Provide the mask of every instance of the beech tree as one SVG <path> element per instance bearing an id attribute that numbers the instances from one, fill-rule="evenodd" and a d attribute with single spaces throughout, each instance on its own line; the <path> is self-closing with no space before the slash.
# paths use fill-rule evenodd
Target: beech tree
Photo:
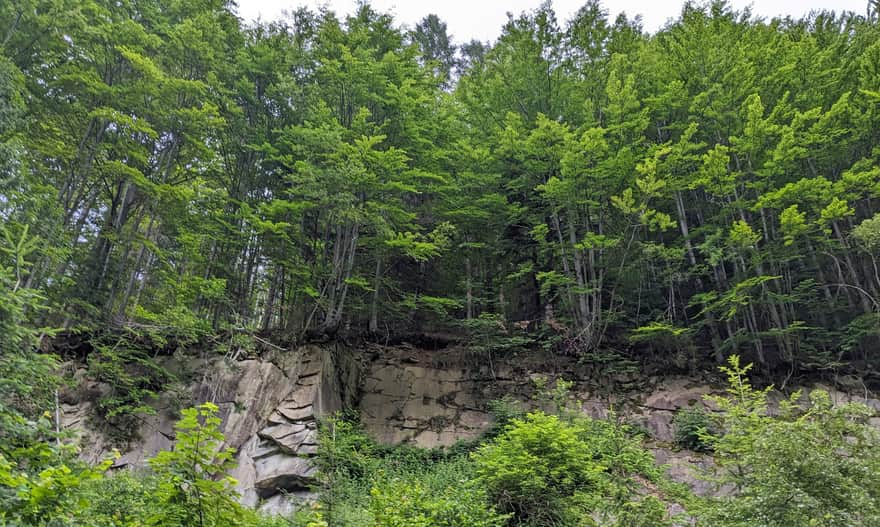
<path id="1" fill-rule="evenodd" d="M 654 35 L 644 32 L 638 19 L 614 18 L 600 3 L 589 1 L 568 20 L 560 20 L 548 2 L 529 12 L 511 14 L 495 42 L 457 44 L 440 18 L 429 15 L 410 30 L 365 3 L 349 16 L 300 8 L 281 21 L 244 25 L 221 0 L 192 3 L 31 1 L 0 7 L 0 213 L 13 241 L 26 232 L 35 242 L 15 282 L 46 300 L 26 313 L 32 325 L 90 331 L 105 327 L 147 328 L 189 341 L 219 330 L 272 332 L 296 342 L 326 334 L 369 335 L 448 331 L 486 320 L 503 336 L 518 327 L 560 352 L 693 367 L 739 352 L 769 374 L 872 364 L 880 290 L 873 233 L 880 182 L 877 141 L 880 77 L 876 20 L 855 14 L 820 12 L 801 19 L 758 19 L 721 1 L 688 5 Z"/>

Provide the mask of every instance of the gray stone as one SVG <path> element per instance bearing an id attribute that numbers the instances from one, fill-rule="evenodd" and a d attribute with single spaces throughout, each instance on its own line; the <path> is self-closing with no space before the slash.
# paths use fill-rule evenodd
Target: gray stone
<path id="1" fill-rule="evenodd" d="M 296 408 L 300 408 L 314 404 L 317 393 L 317 385 L 312 384 L 307 386 L 299 386 L 287 395 L 284 402 L 290 406 Z"/>
<path id="2" fill-rule="evenodd" d="M 255 481 L 255 487 L 259 495 L 264 498 L 271 496 L 283 491 L 307 490 L 314 481 L 317 469 L 309 458 L 280 454 L 278 455 L 256 460 L 254 465 L 256 474 Z"/>
<path id="3" fill-rule="evenodd" d="M 455 414 L 454 410 L 439 403 L 433 399 L 428 399 L 420 398 L 407 401 L 403 408 L 403 415 L 409 418 L 414 418 L 418 420 L 427 420 L 438 417 L 445 417 L 452 418 Z"/>
<path id="4" fill-rule="evenodd" d="M 283 404 L 275 410 L 290 421 L 299 421 L 309 419 L 314 419 L 314 408 L 310 405 L 299 408 L 294 407 L 291 405 Z"/>
<path id="5" fill-rule="evenodd" d="M 303 444 L 298 447 L 296 454 L 301 456 L 304 455 L 313 455 L 317 454 L 318 449 L 318 445 L 314 444 Z"/>
<path id="6" fill-rule="evenodd" d="M 277 494 L 261 502 L 258 507 L 259 512 L 268 516 L 276 516 L 289 517 L 299 510 L 310 505 L 317 500 L 317 495 L 311 492 L 299 491 L 294 492 L 284 493 Z"/>
<path id="7" fill-rule="evenodd" d="M 403 400 L 379 393 L 366 393 L 363 397 L 360 403 L 360 408 L 366 419 L 371 418 L 380 422 L 384 422 L 399 412 L 404 402 Z"/>
<path id="8" fill-rule="evenodd" d="M 311 444 L 315 444 L 317 439 L 317 431 L 309 428 L 303 424 L 285 424 L 268 427 L 258 432 L 258 435 L 263 438 L 274 442 L 285 450 L 291 453 L 295 453 L 302 444 L 306 443 Z"/>
<path id="9" fill-rule="evenodd" d="M 458 424 L 468 429 L 482 431 L 489 427 L 491 423 L 491 417 L 486 413 L 471 411 L 464 411 L 457 417 Z"/>
<path id="10" fill-rule="evenodd" d="M 673 413 L 668 411 L 655 411 L 648 412 L 644 424 L 652 438 L 659 441 L 668 442 L 672 442 L 674 438 Z"/>
<path id="11" fill-rule="evenodd" d="M 253 450 L 249 454 L 251 459 L 258 459 L 271 456 L 279 453 L 279 446 L 273 441 L 261 440 Z"/>
<path id="12" fill-rule="evenodd" d="M 416 379 L 420 379 L 425 378 L 428 374 L 429 370 L 423 367 L 413 366 L 407 366 L 403 368 L 403 371 L 409 374 Z"/>
<path id="13" fill-rule="evenodd" d="M 477 403 L 475 396 L 469 391 L 463 390 L 455 393 L 453 401 L 457 406 L 464 408 L 477 408 Z"/>

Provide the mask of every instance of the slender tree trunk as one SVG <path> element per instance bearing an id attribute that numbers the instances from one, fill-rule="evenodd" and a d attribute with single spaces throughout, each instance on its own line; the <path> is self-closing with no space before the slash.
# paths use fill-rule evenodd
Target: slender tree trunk
<path id="1" fill-rule="evenodd" d="M 281 272 L 277 266 L 274 270 L 273 276 L 270 282 L 270 286 L 267 295 L 266 303 L 261 318 L 260 326 L 263 331 L 269 331 L 274 312 L 274 307 L 281 274 Z"/>
<path id="2" fill-rule="evenodd" d="M 571 247 L 576 278 L 579 290 L 576 294 L 579 312 L 579 318 L 584 328 L 590 318 L 590 312 L 587 299 L 584 271 L 583 255 L 581 250 L 577 248 L 577 238 L 575 230 L 575 223 L 574 218 L 569 217 L 569 223 L 568 228 Z"/>
<path id="3" fill-rule="evenodd" d="M 378 308 L 380 291 L 380 287 L 382 268 L 382 256 L 377 251 L 374 281 L 374 289 L 372 295 L 369 326 L 369 331 L 372 333 L 378 333 Z"/>
<path id="4" fill-rule="evenodd" d="M 142 242 L 133 268 L 123 297 L 118 308 L 118 313 L 121 317 L 124 315 L 130 298 L 134 290 L 134 287 L 145 255 L 147 251 L 146 244 Z M 153 237 L 153 230 L 155 223 L 155 215 L 151 214 L 145 237 L 148 241 Z M 142 276 L 142 282 L 146 278 Z"/>
<path id="5" fill-rule="evenodd" d="M 687 217 L 682 195 L 680 191 L 675 191 L 675 200 L 678 213 L 680 230 L 684 241 L 686 250 L 690 264 L 694 267 L 697 262 L 689 234 L 689 229 L 687 221 Z"/>
<path id="6" fill-rule="evenodd" d="M 470 256 L 466 256 L 465 260 L 466 282 L 466 319 L 469 320 L 473 319 L 474 314 L 473 305 L 472 271 Z"/>
<path id="7" fill-rule="evenodd" d="M 568 258 L 559 218 L 557 213 L 553 211 L 552 216 L 553 223 L 560 249 L 560 255 L 563 265 L 563 270 L 567 279 L 571 280 L 573 277 Z M 572 317 L 576 324 L 580 325 L 577 309 L 575 305 L 572 291 L 570 285 L 566 284 L 565 289 L 568 302 L 568 306 L 571 311 Z"/>

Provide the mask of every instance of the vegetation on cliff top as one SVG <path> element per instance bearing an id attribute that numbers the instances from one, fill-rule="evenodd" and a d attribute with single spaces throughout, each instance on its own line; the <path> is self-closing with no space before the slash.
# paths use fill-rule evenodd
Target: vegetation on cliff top
<path id="1" fill-rule="evenodd" d="M 0 239 L 3 288 L 44 300 L 23 314 L 31 326 L 93 331 L 109 326 L 144 329 L 186 340 L 229 329 L 272 331 L 289 341 L 331 334 L 395 334 L 442 329 L 462 333 L 481 319 L 502 332 L 531 331 L 560 351 L 585 356 L 604 353 L 683 367 L 741 354 L 767 372 L 825 371 L 851 365 L 865 376 L 876 373 L 880 284 L 876 256 L 878 247 L 880 36 L 875 3 L 868 14 L 819 12 L 802 19 L 759 20 L 720 1 L 684 5 L 679 16 L 653 35 L 643 32 L 637 19 L 610 18 L 598 2 L 590 0 L 568 21 L 558 21 L 549 3 L 509 19 L 496 42 L 453 45 L 442 22 L 431 16 L 410 30 L 364 3 L 350 16 L 298 9 L 282 21 L 244 26 L 225 0 L 174 1 L 26 0 L 0 6 Z"/>

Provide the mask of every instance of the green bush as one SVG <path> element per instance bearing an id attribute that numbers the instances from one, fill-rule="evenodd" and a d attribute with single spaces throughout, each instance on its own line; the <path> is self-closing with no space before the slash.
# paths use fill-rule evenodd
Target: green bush
<path id="1" fill-rule="evenodd" d="M 769 416 L 767 410 L 767 390 L 754 390 L 746 378 L 750 366 L 741 367 L 737 357 L 732 357 L 724 370 L 730 383 L 727 396 L 713 398 L 723 413 L 723 434 L 712 439 L 719 472 L 714 479 L 735 491 L 731 495 L 697 502 L 692 508 L 699 521 L 697 525 L 711 527 L 737 527 L 749 525 L 772 527 L 806 526 L 815 527 L 871 527 L 880 525 L 880 432 L 867 421 L 873 412 L 862 404 L 832 405 L 827 392 L 814 391 L 806 408 L 800 401 L 800 392 L 781 403 L 780 416 Z"/>
<path id="2" fill-rule="evenodd" d="M 233 488 L 236 482 L 226 473 L 235 466 L 233 449 L 220 449 L 224 439 L 218 428 L 222 420 L 216 415 L 218 408 L 209 402 L 183 411 L 182 417 L 175 426 L 176 431 L 176 442 L 173 450 L 160 452 L 149 463 L 158 481 L 155 493 L 155 499 L 158 506 L 148 520 L 149 525 L 168 527 L 196 525 L 200 527 L 247 525 L 248 512 L 239 505 L 238 497 Z"/>
<path id="3" fill-rule="evenodd" d="M 663 494 L 665 484 L 651 454 L 640 446 L 640 438 L 631 434 L 628 428 L 609 421 L 595 420 L 581 417 L 565 419 L 535 411 L 522 419 L 514 419 L 504 433 L 472 454 L 478 486 L 486 489 L 489 497 L 500 512 L 512 514 L 512 525 L 535 526 L 567 526 L 594 525 L 630 527 L 669 525 L 665 504 L 645 490 Z"/>
<path id="4" fill-rule="evenodd" d="M 501 527 L 506 523 L 507 516 L 499 514 L 487 504 L 486 494 L 483 490 L 469 486 L 459 487 L 448 487 L 438 492 L 426 488 L 422 483 L 394 480 L 371 488 L 370 512 L 372 519 L 369 527 Z"/>
<path id="5" fill-rule="evenodd" d="M 145 525 L 146 520 L 150 517 L 155 506 L 155 499 L 158 480 L 149 474 L 125 470 L 89 482 L 77 493 L 78 499 L 85 501 L 89 505 L 77 518 L 77 525 L 91 527 L 139 527 Z"/>
<path id="6" fill-rule="evenodd" d="M 555 416 L 537 412 L 528 414 L 524 420 L 515 419 L 505 432 L 492 443 L 486 445 L 473 454 L 478 481 L 501 512 L 513 514 L 515 525 L 574 525 L 578 516 L 573 515 L 567 499 L 578 493 L 588 492 L 600 484 L 600 474 L 606 468 L 593 459 L 588 445 L 583 440 L 577 430 Z"/>
<path id="7" fill-rule="evenodd" d="M 373 527 L 391 525 L 409 526 L 414 525 L 439 526 L 500 525 L 504 523 L 502 516 L 494 512 L 485 492 L 473 486 L 474 465 L 467 456 L 468 451 L 460 446 L 444 449 L 423 449 L 411 445 L 381 446 L 367 436 L 352 417 L 335 416 L 320 425 L 318 457 L 322 521 L 333 527 Z M 301 520 L 298 525 L 308 523 Z"/>
<path id="8" fill-rule="evenodd" d="M 363 432 L 352 416 L 336 415 L 328 418 L 319 423 L 319 435 L 320 439 L 317 453 L 316 462 L 320 472 L 320 477 L 330 482 L 342 477 L 356 479 L 366 476 L 374 469 L 376 462 L 376 455 L 379 448 L 375 441 Z"/>
<path id="9" fill-rule="evenodd" d="M 673 417 L 674 435 L 674 443 L 680 447 L 697 452 L 708 452 L 712 450 L 710 437 L 715 429 L 712 416 L 702 407 L 680 409 Z"/>
<path id="10" fill-rule="evenodd" d="M 116 333 L 105 333 L 90 340 L 93 350 L 88 360 L 88 370 L 89 376 L 109 386 L 110 390 L 97 404 L 98 416 L 106 427 L 109 434 L 116 441 L 123 443 L 135 436 L 142 416 L 152 414 L 156 411 L 148 404 L 157 398 L 160 391 L 174 380 L 174 376 L 167 370 L 159 365 L 151 355 L 152 341 L 132 330 Z"/>

